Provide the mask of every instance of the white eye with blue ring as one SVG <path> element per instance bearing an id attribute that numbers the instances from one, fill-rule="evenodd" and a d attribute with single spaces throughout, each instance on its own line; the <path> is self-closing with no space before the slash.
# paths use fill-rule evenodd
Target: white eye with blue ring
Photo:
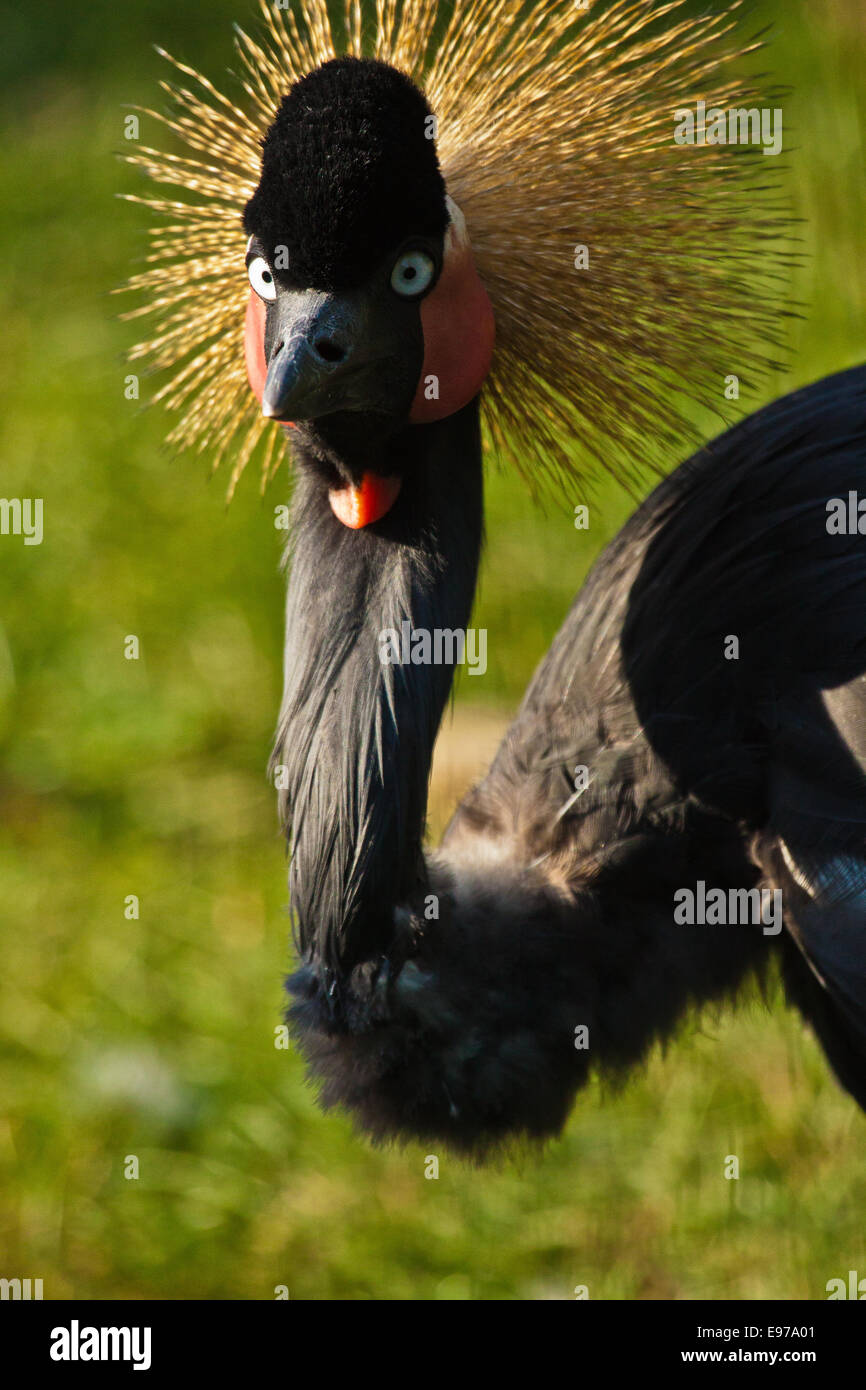
<path id="1" fill-rule="evenodd" d="M 419 296 L 429 287 L 435 275 L 436 265 L 431 256 L 419 249 L 401 254 L 397 260 L 392 271 L 390 283 L 395 292 L 402 297 L 411 298 Z"/>
<path id="2" fill-rule="evenodd" d="M 276 298 L 276 286 L 272 272 L 265 258 L 261 256 L 255 256 L 248 265 L 248 274 L 250 283 L 254 291 L 264 300 L 273 302 Z"/>

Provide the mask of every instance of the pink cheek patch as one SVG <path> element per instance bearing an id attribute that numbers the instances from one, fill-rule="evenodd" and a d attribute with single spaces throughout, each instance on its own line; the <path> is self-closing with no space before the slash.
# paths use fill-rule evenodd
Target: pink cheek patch
<path id="1" fill-rule="evenodd" d="M 425 351 L 422 371 L 409 417 L 412 423 L 425 423 L 445 418 L 469 403 L 478 393 L 490 370 L 495 338 L 495 323 L 491 303 L 477 272 L 462 216 L 452 203 L 452 223 L 447 234 L 443 269 L 436 287 L 422 302 L 420 309 Z"/>
<path id="2" fill-rule="evenodd" d="M 261 404 L 267 372 L 267 367 L 264 351 L 264 340 L 266 316 L 266 308 L 264 303 L 255 292 L 251 290 L 246 309 L 244 343 L 246 366 L 249 384 L 257 400 Z"/>
<path id="3" fill-rule="evenodd" d="M 249 384 L 257 400 L 261 404 L 267 372 L 267 365 L 264 352 L 264 340 L 266 317 L 266 306 L 256 293 L 251 290 L 245 317 L 244 346 L 246 367 Z M 282 425 L 287 428 L 293 428 L 293 422 L 281 421 Z"/>

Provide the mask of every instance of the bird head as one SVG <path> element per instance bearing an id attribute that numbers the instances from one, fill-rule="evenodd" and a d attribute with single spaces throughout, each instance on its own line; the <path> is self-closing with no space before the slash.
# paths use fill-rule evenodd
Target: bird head
<path id="1" fill-rule="evenodd" d="M 292 85 L 264 139 L 260 182 L 245 210 L 246 263 L 250 286 L 244 337 L 248 380 L 266 418 L 299 425 L 350 416 L 344 423 L 369 445 L 406 426 L 431 422 L 457 412 L 477 395 L 490 368 L 494 336 L 493 310 L 476 269 L 463 215 L 447 195 L 434 144 L 435 119 L 423 95 L 406 76 L 381 61 L 344 58 L 327 62 Z M 380 519 L 399 492 L 399 476 L 384 477 L 360 464 L 329 490 L 332 509 L 345 524 L 356 528 Z"/>
<path id="2" fill-rule="evenodd" d="M 755 47 L 739 33 L 740 0 L 694 16 L 688 0 L 669 0 L 664 24 L 651 0 L 578 5 L 569 0 L 459 0 L 444 13 L 440 1 L 307 0 L 287 8 L 259 0 L 263 27 L 257 38 L 237 30 L 239 82 L 234 100 L 186 64 L 168 58 L 184 81 L 163 83 L 174 102 L 170 112 L 142 111 L 186 150 L 180 155 L 141 145 L 123 157 L 180 196 L 132 197 L 159 215 L 146 267 L 127 284 L 146 299 L 129 317 L 150 317 L 151 330 L 129 355 L 169 374 L 153 396 L 176 414 L 169 443 L 208 451 L 215 465 L 233 457 L 229 493 L 255 452 L 261 459 L 263 485 L 279 468 L 288 421 L 295 463 L 328 435 L 351 446 L 455 414 L 479 393 L 484 446 L 517 467 L 534 492 L 585 481 L 602 468 L 633 488 L 699 438 L 693 405 L 721 413 L 721 384 L 733 369 L 745 385 L 774 365 L 785 295 L 787 203 L 759 146 L 693 145 L 675 139 L 676 113 L 699 99 L 722 108 L 767 107 L 774 95 L 736 71 Z"/>

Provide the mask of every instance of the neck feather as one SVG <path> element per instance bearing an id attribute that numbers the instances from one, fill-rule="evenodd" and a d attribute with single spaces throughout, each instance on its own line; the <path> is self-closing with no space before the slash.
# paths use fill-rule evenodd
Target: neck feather
<path id="1" fill-rule="evenodd" d="M 482 528 L 481 454 L 477 400 L 447 420 L 407 429 L 383 447 L 378 471 L 400 470 L 404 485 L 393 509 L 380 523 L 361 531 L 347 530 L 331 513 L 324 476 L 301 448 L 293 516 L 287 608 L 284 693 L 273 760 L 280 773 L 281 803 L 291 847 L 290 890 L 300 952 L 337 982 L 352 966 L 387 952 L 394 933 L 393 908 L 424 889 L 426 871 L 422 847 L 432 749 L 454 676 L 452 665 L 383 664 L 381 634 L 408 621 L 413 630 L 460 629 L 468 625 L 475 589 Z"/>

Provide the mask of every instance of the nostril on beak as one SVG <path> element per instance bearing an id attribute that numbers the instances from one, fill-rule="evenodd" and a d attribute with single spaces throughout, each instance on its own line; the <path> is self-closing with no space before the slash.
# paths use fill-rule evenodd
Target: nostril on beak
<path id="1" fill-rule="evenodd" d="M 316 353 L 323 361 L 334 364 L 341 362 L 347 357 L 347 350 L 333 339 L 326 336 L 320 336 L 314 341 L 313 346 Z"/>

